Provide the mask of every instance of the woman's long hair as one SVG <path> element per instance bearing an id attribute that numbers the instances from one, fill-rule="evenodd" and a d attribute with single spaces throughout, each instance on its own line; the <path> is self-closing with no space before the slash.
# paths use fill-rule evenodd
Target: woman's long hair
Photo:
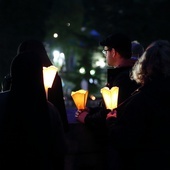
<path id="1" fill-rule="evenodd" d="M 131 79 L 136 81 L 138 83 L 143 85 L 146 84 L 151 81 L 151 80 L 159 77 L 159 78 L 163 77 L 162 78 L 170 77 L 170 43 L 166 40 L 158 40 L 156 41 L 155 41 L 149 45 L 143 54 L 136 62 L 132 69 L 131 75 Z"/>

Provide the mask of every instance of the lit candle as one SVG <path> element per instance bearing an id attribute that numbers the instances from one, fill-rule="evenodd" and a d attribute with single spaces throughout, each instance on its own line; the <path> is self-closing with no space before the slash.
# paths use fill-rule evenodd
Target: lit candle
<path id="1" fill-rule="evenodd" d="M 48 88 L 51 88 L 56 74 L 58 70 L 58 68 L 52 65 L 48 67 L 43 67 L 43 73 L 44 85 L 46 92 L 47 100 L 48 98 Z"/>
<path id="2" fill-rule="evenodd" d="M 101 91 L 105 104 L 107 109 L 113 110 L 113 109 L 117 108 L 118 98 L 119 87 L 115 86 L 110 89 L 107 87 L 102 88 Z"/>
<path id="3" fill-rule="evenodd" d="M 71 95 L 76 106 L 78 110 L 83 109 L 85 109 L 88 95 L 88 91 L 86 90 L 81 89 L 79 90 L 74 92 L 74 90 L 71 94 Z"/>

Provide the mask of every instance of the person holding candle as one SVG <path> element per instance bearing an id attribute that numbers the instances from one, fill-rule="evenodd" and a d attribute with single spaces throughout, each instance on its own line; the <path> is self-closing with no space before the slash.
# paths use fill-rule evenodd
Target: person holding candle
<path id="1" fill-rule="evenodd" d="M 46 95 L 43 80 L 42 58 L 36 53 L 32 52 L 24 52 L 17 55 L 13 60 L 11 64 L 10 70 L 11 82 L 11 86 L 10 90 L 0 93 L 0 128 L 0 169 L 7 170 L 12 168 L 20 170 L 40 169 L 45 170 L 52 170 L 57 169 L 64 170 L 64 160 L 67 149 L 63 127 L 59 112 L 53 104 L 46 99 Z"/>
<path id="2" fill-rule="evenodd" d="M 158 40 L 151 43 L 146 49 L 143 54 L 135 64 L 133 68 L 132 67 L 131 79 L 136 81 L 141 86 L 136 93 L 135 93 L 130 97 L 116 109 L 112 112 L 107 115 L 107 126 L 109 141 L 112 146 L 119 154 L 121 162 L 119 168 L 121 170 L 125 170 L 129 169 L 134 170 L 144 170 L 157 169 L 166 170 L 170 169 L 170 107 L 169 103 L 170 89 L 170 42 L 166 40 Z M 111 162 L 112 166 L 114 164 Z"/>
<path id="3" fill-rule="evenodd" d="M 55 107 L 59 110 L 60 116 L 62 120 L 65 132 L 68 132 L 69 129 L 67 115 L 64 100 L 62 85 L 61 78 L 58 72 L 57 72 L 54 80 L 53 83 L 52 87 L 48 89 L 48 100 L 52 103 L 53 103 Z M 25 51 L 33 51 L 37 53 L 41 56 L 43 65 L 44 67 L 48 67 L 52 65 L 52 63 L 49 58 L 47 54 L 47 52 L 42 42 L 38 40 L 32 39 L 28 40 L 26 40 L 22 42 L 19 46 L 17 50 L 17 53 L 21 53 Z"/>
<path id="4" fill-rule="evenodd" d="M 59 111 L 59 112 L 61 115 L 60 116 L 62 120 L 65 132 L 68 132 L 69 128 L 68 123 L 66 110 L 64 100 L 62 85 L 60 76 L 57 71 L 52 87 L 48 89 L 48 100 L 56 106 Z M 42 66 L 47 67 L 52 66 L 52 63 L 49 58 L 46 50 L 43 43 L 41 41 L 34 39 L 29 39 L 20 43 L 17 50 L 17 54 L 21 54 L 20 53 L 32 51 L 37 53 L 37 54 L 41 56 L 42 62 Z M 10 87 L 11 81 L 10 76 L 5 76 L 4 81 L 2 85 L 2 91 L 5 91 L 10 89 Z"/>
<path id="5" fill-rule="evenodd" d="M 136 60 L 132 59 L 131 56 L 132 55 L 131 50 L 131 40 L 127 35 L 120 33 L 116 33 L 110 35 L 100 42 L 100 45 L 104 47 L 103 52 L 106 58 L 107 65 L 111 67 L 107 70 L 107 82 L 106 86 L 110 89 L 114 86 L 120 87 L 119 88 L 118 101 L 118 105 L 120 104 L 128 98 L 139 86 L 136 82 L 130 79 L 130 72 Z M 97 139 L 98 143 L 102 143 L 101 144 L 102 151 L 104 154 L 105 159 L 108 153 L 107 152 L 109 149 L 112 153 L 112 147 L 108 145 L 107 139 L 106 118 L 107 115 L 110 111 L 110 109 L 107 109 L 105 104 L 103 100 L 101 100 L 101 101 L 97 107 L 87 107 L 86 109 L 82 110 L 78 110 L 75 114 L 76 117 L 78 121 L 82 123 L 93 132 L 94 135 Z M 108 161 L 103 159 L 104 161 L 103 169 L 106 170 L 110 163 L 105 163 Z M 110 160 L 112 156 L 112 161 L 111 162 L 115 161 L 115 158 L 117 158 L 116 153 L 115 156 L 111 155 L 109 159 Z"/>
<path id="6" fill-rule="evenodd" d="M 114 86 L 115 86 L 119 87 L 118 104 L 118 105 L 128 98 L 139 86 L 136 82 L 131 80 L 129 75 L 132 67 L 134 64 L 136 60 L 132 59 L 131 58 L 131 42 L 130 38 L 126 35 L 121 33 L 116 33 L 110 35 L 100 42 L 100 45 L 104 47 L 104 48 L 103 52 L 106 58 L 107 65 L 111 67 L 107 70 L 107 80 L 109 82 L 105 85 L 110 89 Z M 101 130 L 103 130 L 105 126 L 105 121 L 107 113 L 111 110 L 106 109 L 104 101 L 102 100 L 99 104 L 99 106 L 97 107 L 86 108 L 85 110 L 78 110 L 75 114 L 76 117 L 79 122 L 84 123 L 88 126 L 93 129 L 95 128 L 99 129 L 101 126 Z"/>

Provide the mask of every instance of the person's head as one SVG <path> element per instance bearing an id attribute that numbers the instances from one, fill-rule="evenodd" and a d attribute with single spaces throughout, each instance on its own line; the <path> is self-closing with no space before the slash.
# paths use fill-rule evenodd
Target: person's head
<path id="1" fill-rule="evenodd" d="M 170 43 L 166 40 L 159 40 L 152 42 L 146 49 L 143 54 L 137 61 L 133 67 L 131 75 L 131 79 L 135 80 L 136 82 L 141 84 L 143 85 L 147 83 L 156 78 L 163 78 L 170 77 Z"/>
<path id="2" fill-rule="evenodd" d="M 30 39 L 31 40 L 26 40 L 24 41 L 18 46 L 17 53 L 18 54 L 25 52 L 30 52 L 28 51 L 36 52 L 39 56 L 40 54 L 43 64 L 43 66 L 47 67 L 51 65 L 52 65 L 52 64 L 48 56 L 45 48 L 42 42 L 38 40 Z"/>
<path id="3" fill-rule="evenodd" d="M 103 53 L 105 54 L 107 62 L 108 65 L 111 66 L 116 67 L 121 64 L 122 60 L 126 60 L 131 58 L 131 41 L 129 37 L 121 33 L 118 33 L 110 35 L 100 42 L 100 45 L 104 47 Z"/>
<path id="4" fill-rule="evenodd" d="M 132 58 L 137 59 L 143 54 L 144 50 L 144 47 L 137 41 L 135 40 L 131 42 L 132 57 Z"/>
<path id="5" fill-rule="evenodd" d="M 31 52 L 22 52 L 24 53 L 19 53 L 19 54 L 15 56 L 11 63 L 10 69 L 11 85 L 11 89 L 14 90 L 20 91 L 21 89 L 25 89 L 25 93 L 29 92 L 29 91 L 33 93 L 37 90 L 37 94 L 40 90 L 43 94 L 44 90 L 43 77 L 42 61 L 41 58 L 37 53 Z M 22 92 L 21 93 L 22 95 Z"/>

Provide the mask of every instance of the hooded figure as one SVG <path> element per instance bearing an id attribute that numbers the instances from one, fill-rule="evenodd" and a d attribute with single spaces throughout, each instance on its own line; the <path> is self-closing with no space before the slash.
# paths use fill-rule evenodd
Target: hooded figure
<path id="1" fill-rule="evenodd" d="M 61 78 L 58 73 L 57 73 L 54 80 L 52 87 L 53 88 L 49 88 L 48 93 L 48 100 L 56 106 L 59 111 L 61 119 L 62 119 L 63 124 L 65 132 L 69 131 L 68 130 L 68 123 L 66 111 L 63 94 L 63 92 Z M 52 63 L 49 58 L 47 54 L 46 50 L 42 42 L 41 42 L 37 40 L 24 40 L 19 46 L 17 50 L 17 52 L 18 54 L 24 52 L 31 51 L 35 52 L 40 55 L 40 56 L 42 60 L 42 65 L 46 67 L 47 67 L 53 64 Z"/>
<path id="2" fill-rule="evenodd" d="M 59 118 L 57 110 L 51 113 L 49 111 L 52 106 L 46 99 L 46 95 L 43 82 L 42 61 L 40 56 L 35 53 L 31 52 L 25 52 L 17 55 L 13 60 L 11 66 L 10 75 L 12 79 L 11 86 L 10 90 L 0 94 L 0 106 L 1 112 L 0 116 L 1 120 L 0 125 L 1 126 L 0 131 L 1 138 L 0 143 L 0 170 L 7 170 L 13 168 L 20 170 L 34 169 L 51 170 L 56 166 L 55 163 L 57 164 L 57 160 L 53 161 L 54 158 L 57 159 L 57 152 L 61 154 L 61 157 L 65 149 L 64 142 L 62 125 Z M 52 124 L 51 116 L 53 116 L 56 122 L 56 126 L 54 128 L 53 122 Z M 61 146 L 55 146 L 54 142 L 57 142 L 55 143 Z M 58 141 L 54 140 L 59 137 Z M 55 109 L 54 105 L 52 109 Z"/>

